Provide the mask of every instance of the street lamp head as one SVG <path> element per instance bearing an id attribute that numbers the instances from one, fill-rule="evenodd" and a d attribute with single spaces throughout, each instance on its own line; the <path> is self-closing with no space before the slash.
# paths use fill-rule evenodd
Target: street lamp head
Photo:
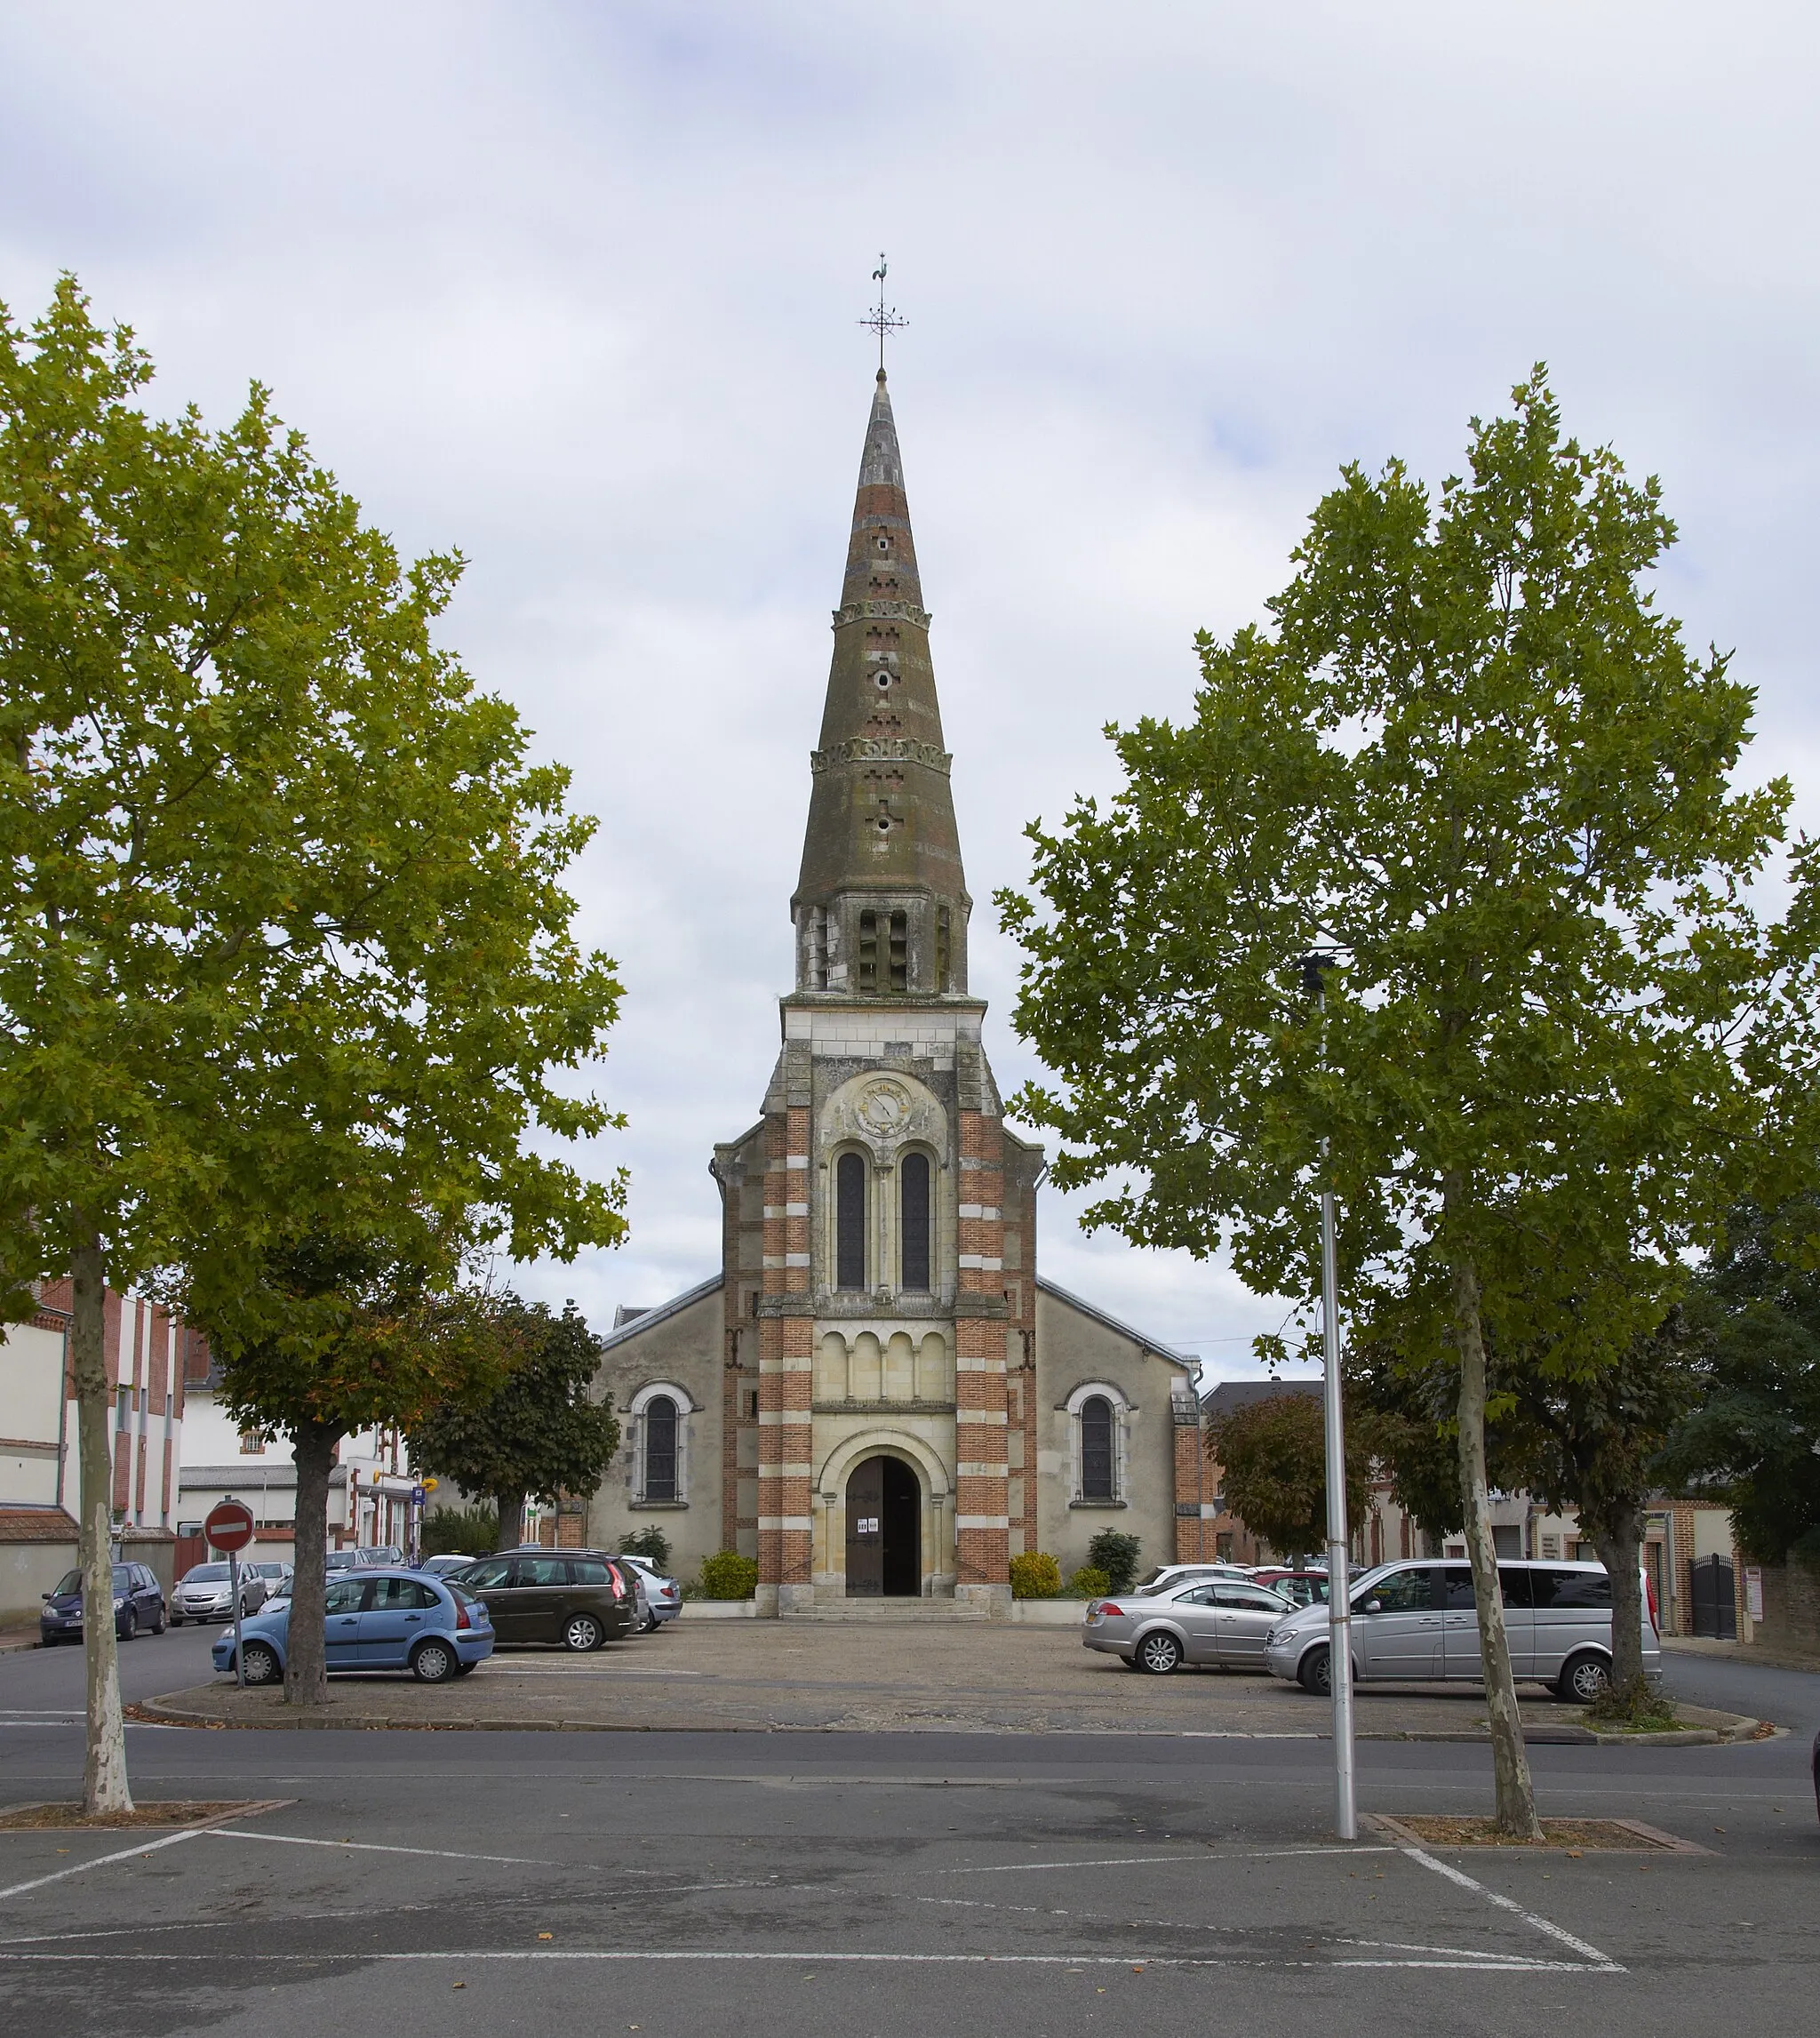
<path id="1" fill-rule="evenodd" d="M 1341 950 L 1329 947 L 1308 951 L 1300 957 L 1297 964 L 1302 979 L 1304 987 L 1312 997 L 1321 1001 L 1324 996 L 1324 981 L 1326 973 L 1338 965 L 1341 955 Z"/>

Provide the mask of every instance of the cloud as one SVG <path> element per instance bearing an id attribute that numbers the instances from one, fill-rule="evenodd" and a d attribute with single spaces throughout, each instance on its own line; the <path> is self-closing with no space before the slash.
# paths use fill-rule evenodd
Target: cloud
<path id="1" fill-rule="evenodd" d="M 1341 461 L 1401 453 L 1435 480 L 1457 462 L 1467 420 L 1545 356 L 1575 429 L 1664 476 L 1683 536 L 1663 582 L 1693 642 L 1719 641 L 1761 692 L 1760 752 L 1811 787 L 1816 738 L 1807 671 L 1815 480 L 1813 17 L 1793 7 L 1305 5 L 926 4 L 887 15 L 833 4 L 579 0 L 538 5 L 109 5 L 14 12 L 0 27 L 0 294 L 28 313 L 67 266 L 154 350 L 163 398 L 225 415 L 256 374 L 379 523 L 413 549 L 459 545 L 473 562 L 446 632 L 485 683 L 515 699 L 603 827 L 576 879 L 585 931 L 619 958 L 630 996 L 600 1081 L 633 1122 L 596 1159 L 633 1168 L 633 1239 L 620 1253 L 526 1274 L 532 1289 L 590 1309 L 660 1299 L 712 1268 L 719 1232 L 707 1150 L 756 1115 L 791 964 L 787 916 L 869 376 L 866 276 L 882 245 L 908 326 L 892 369 L 976 915 L 972 957 L 1003 1087 L 1034 1071 L 1004 1019 L 1017 967 L 986 900 L 1026 871 L 1022 824 L 1111 780 L 1103 722 L 1186 707 L 1195 627 L 1233 628 L 1280 583 L 1303 515 Z M 1248 1297 L 1220 1267 L 1080 1238 L 1066 1204 L 1046 1198 L 1044 1262 L 1058 1279 L 1233 1371 L 1281 1307 Z"/>

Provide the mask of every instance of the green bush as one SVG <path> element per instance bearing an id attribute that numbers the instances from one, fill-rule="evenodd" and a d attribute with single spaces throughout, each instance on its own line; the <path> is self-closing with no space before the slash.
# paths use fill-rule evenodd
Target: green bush
<path id="1" fill-rule="evenodd" d="M 498 1547 L 499 1519 L 496 1508 L 483 1505 L 459 1507 L 442 1506 L 426 1515 L 420 1531 L 422 1554 L 464 1554 L 479 1558 L 491 1554 Z"/>
<path id="2" fill-rule="evenodd" d="M 1088 1564 L 1104 1573 L 1107 1580 L 1106 1590 L 1117 1594 L 1130 1591 L 1135 1582 L 1141 1549 L 1140 1538 L 1108 1527 L 1095 1533 L 1088 1546 Z"/>
<path id="3" fill-rule="evenodd" d="M 1009 1565 L 1014 1599 L 1047 1599 L 1061 1596 L 1062 1577 L 1057 1559 L 1051 1554 L 1042 1552 L 1027 1552 L 1012 1557 Z"/>
<path id="4" fill-rule="evenodd" d="M 668 1575 L 672 1556 L 671 1543 L 660 1528 L 653 1524 L 619 1539 L 619 1549 L 627 1554 L 645 1558 L 660 1572 Z"/>
<path id="5" fill-rule="evenodd" d="M 757 1562 L 725 1548 L 704 1560 L 701 1569 L 701 1589 L 704 1598 L 721 1601 L 738 1601 L 753 1597 L 758 1578 Z"/>
<path id="6" fill-rule="evenodd" d="M 1086 1600 L 1103 1598 L 1112 1591 L 1111 1582 L 1106 1570 L 1090 1563 L 1082 1567 L 1074 1572 L 1069 1582 L 1070 1595 Z"/>

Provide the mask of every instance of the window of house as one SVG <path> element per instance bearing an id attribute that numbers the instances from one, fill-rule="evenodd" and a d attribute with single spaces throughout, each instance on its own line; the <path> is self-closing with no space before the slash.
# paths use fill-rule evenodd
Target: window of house
<path id="1" fill-rule="evenodd" d="M 644 1467 L 643 1498 L 648 1501 L 675 1501 L 677 1498 L 677 1404 L 669 1395 L 659 1395 L 646 1404 L 643 1413 Z"/>
<path id="2" fill-rule="evenodd" d="M 836 1164 L 836 1287 L 844 1290 L 864 1290 L 866 1274 L 866 1163 L 858 1153 L 842 1154 Z"/>
<path id="3" fill-rule="evenodd" d="M 901 1215 L 902 1287 L 906 1290 L 927 1291 L 930 1288 L 930 1163 L 926 1155 L 914 1152 L 904 1156 L 899 1170 Z"/>
<path id="4" fill-rule="evenodd" d="M 1089 1500 L 1113 1500 L 1114 1497 L 1114 1411 L 1110 1401 L 1104 1395 L 1090 1395 L 1082 1405 L 1079 1417 L 1081 1438 L 1082 1499 Z"/>

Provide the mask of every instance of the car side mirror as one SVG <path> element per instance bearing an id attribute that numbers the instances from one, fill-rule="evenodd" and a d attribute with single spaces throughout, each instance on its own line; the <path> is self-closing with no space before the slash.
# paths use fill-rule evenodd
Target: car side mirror
<path id="1" fill-rule="evenodd" d="M 42 1600 L 48 1602 L 53 1595 L 48 1590 L 40 1594 Z"/>
<path id="2" fill-rule="evenodd" d="M 1365 1602 L 1361 1610 L 1368 1614 L 1377 1614 L 1383 1610 L 1383 1602 L 1378 1598 L 1372 1598 Z"/>

